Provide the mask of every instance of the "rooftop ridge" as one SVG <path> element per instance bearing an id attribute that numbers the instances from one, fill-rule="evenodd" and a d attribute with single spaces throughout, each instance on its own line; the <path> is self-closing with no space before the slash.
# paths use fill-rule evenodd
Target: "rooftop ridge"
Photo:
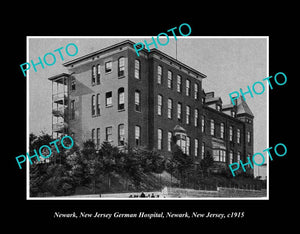
<path id="1" fill-rule="evenodd" d="M 64 63 L 63 62 L 63 66 L 67 67 L 68 66 L 81 61 L 87 59 L 96 55 L 107 51 L 119 46 L 128 44 L 132 46 L 132 48 L 135 43 L 133 41 L 129 40 L 125 40 L 118 43 L 112 45 L 93 52 L 87 54 L 77 58 Z M 143 49 L 144 52 L 149 55 L 156 53 L 170 60 L 174 63 L 176 63 L 180 66 L 184 67 L 188 70 L 195 73 L 203 78 L 204 78 L 208 77 L 206 75 L 191 67 L 178 60 L 167 54 L 155 48 L 152 48 L 149 53 L 146 49 Z"/>

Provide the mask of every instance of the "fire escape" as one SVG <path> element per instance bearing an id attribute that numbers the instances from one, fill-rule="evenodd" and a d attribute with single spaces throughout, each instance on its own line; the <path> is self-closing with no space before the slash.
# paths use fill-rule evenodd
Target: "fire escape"
<path id="1" fill-rule="evenodd" d="M 60 138 L 60 137 L 69 133 L 68 127 L 69 119 L 68 110 L 69 112 L 69 75 L 65 73 L 61 74 L 50 78 L 48 79 L 52 81 L 52 137 L 55 139 Z"/>

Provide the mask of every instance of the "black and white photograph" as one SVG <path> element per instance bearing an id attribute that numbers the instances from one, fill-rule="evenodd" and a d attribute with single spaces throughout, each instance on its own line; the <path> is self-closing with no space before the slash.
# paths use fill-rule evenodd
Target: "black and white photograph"
<path id="1" fill-rule="evenodd" d="M 3 90 L 12 87 L 10 95 L 4 94 L 3 120 L 5 153 L 3 165 L 2 193 L 5 197 L 4 222 L 13 231 L 50 231 L 52 226 L 57 232 L 65 224 L 69 230 L 79 227 L 89 231 L 101 232 L 118 228 L 123 232 L 165 231 L 157 225 L 164 225 L 170 233 L 172 228 L 187 224 L 188 230 L 202 232 L 221 227 L 223 232 L 252 229 L 256 232 L 278 225 L 290 227 L 297 212 L 296 192 L 297 186 L 297 155 L 293 150 L 292 140 L 297 138 L 297 121 L 292 121 L 297 111 L 295 92 L 290 89 L 296 79 L 292 64 L 297 46 L 293 41 L 297 37 L 288 31 L 296 21 L 284 15 L 285 9 L 264 11 L 257 6 L 249 13 L 235 6 L 234 14 L 221 6 L 206 9 L 201 3 L 196 7 L 198 14 L 187 11 L 183 14 L 185 4 L 175 5 L 166 17 L 162 8 L 150 8 L 150 1 L 139 11 L 127 11 L 118 3 L 123 15 L 112 14 L 118 7 L 98 8 L 96 4 L 89 4 L 89 10 L 84 9 L 87 4 L 75 3 L 76 7 L 66 8 L 53 4 L 31 13 L 22 18 L 7 23 L 13 33 L 10 37 L 5 27 L 5 72 Z M 128 13 L 133 14 L 135 19 L 129 19 Z M 10 225 L 16 219 L 17 225 Z M 217 10 L 224 11 L 221 16 Z"/>
<path id="2" fill-rule="evenodd" d="M 268 146 L 268 101 L 269 83 L 264 78 L 269 77 L 268 70 L 269 50 L 267 36 L 255 37 L 199 37 L 193 36 L 125 37 L 47 37 L 29 36 L 27 40 L 28 64 L 24 64 L 23 69 L 27 71 L 28 110 L 27 115 L 28 153 L 32 158 L 27 161 L 27 199 L 220 199 L 268 199 L 268 152 L 263 152 Z M 260 157 L 251 158 L 256 152 L 261 152 Z"/>

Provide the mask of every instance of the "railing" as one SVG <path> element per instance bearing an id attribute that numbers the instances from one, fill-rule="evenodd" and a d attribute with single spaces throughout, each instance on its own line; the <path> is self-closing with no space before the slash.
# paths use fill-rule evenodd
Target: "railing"
<path id="1" fill-rule="evenodd" d="M 58 94 L 54 94 L 53 97 L 53 102 L 55 102 L 63 104 L 63 103 L 67 104 L 68 97 L 66 93 L 56 93 Z"/>
<path id="2" fill-rule="evenodd" d="M 67 123 L 55 123 L 57 124 L 53 124 L 53 131 L 56 132 L 64 132 L 65 129 L 67 129 Z"/>

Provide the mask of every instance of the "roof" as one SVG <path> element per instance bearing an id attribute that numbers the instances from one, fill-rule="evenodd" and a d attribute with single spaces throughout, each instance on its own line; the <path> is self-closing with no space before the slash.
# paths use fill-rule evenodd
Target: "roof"
<path id="1" fill-rule="evenodd" d="M 242 97 L 239 97 L 237 100 L 237 112 L 236 114 L 238 115 L 243 114 L 247 114 L 253 117 L 254 117 L 254 115 L 247 104 Z"/>
<path id="2" fill-rule="evenodd" d="M 181 132 L 186 133 L 186 130 L 182 127 L 178 125 L 177 124 L 174 128 L 174 132 Z"/>
<path id="3" fill-rule="evenodd" d="M 133 47 L 136 43 L 130 40 L 125 40 L 121 42 L 115 44 L 96 51 L 77 58 L 67 62 L 63 63 L 64 66 L 68 66 L 72 64 L 76 63 L 94 56 L 98 54 L 103 53 L 110 50 L 122 45 L 129 45 Z M 198 75 L 202 78 L 206 78 L 207 76 L 204 74 L 196 70 L 181 62 L 170 56 L 155 48 L 151 49 L 150 52 L 144 48 L 141 50 L 148 54 L 155 54 L 155 53 L 165 57 L 170 60 L 174 63 L 177 63 L 178 65 L 183 67 Z"/>
<path id="4" fill-rule="evenodd" d="M 219 97 L 211 97 L 209 98 L 205 98 L 205 103 L 207 104 L 213 102 L 221 102 L 222 104 L 222 99 Z"/>
<path id="5" fill-rule="evenodd" d="M 204 78 L 208 77 L 204 74 L 192 68 L 176 59 L 170 56 L 155 48 L 154 48 L 149 52 L 147 52 L 151 54 L 152 53 L 156 53 L 161 55 L 169 59 L 170 60 L 174 63 L 176 63 L 181 66 L 184 67 L 189 70 L 195 73 L 200 76 L 202 77 L 200 78 Z"/>
<path id="6" fill-rule="evenodd" d="M 226 109 L 230 109 L 234 107 L 232 103 L 224 105 L 222 105 L 222 109 L 225 110 Z"/>
<path id="7" fill-rule="evenodd" d="M 64 73 L 60 73 L 60 74 L 53 76 L 47 79 L 52 80 L 54 80 L 58 78 L 66 76 L 67 77 L 71 74 Z"/>

